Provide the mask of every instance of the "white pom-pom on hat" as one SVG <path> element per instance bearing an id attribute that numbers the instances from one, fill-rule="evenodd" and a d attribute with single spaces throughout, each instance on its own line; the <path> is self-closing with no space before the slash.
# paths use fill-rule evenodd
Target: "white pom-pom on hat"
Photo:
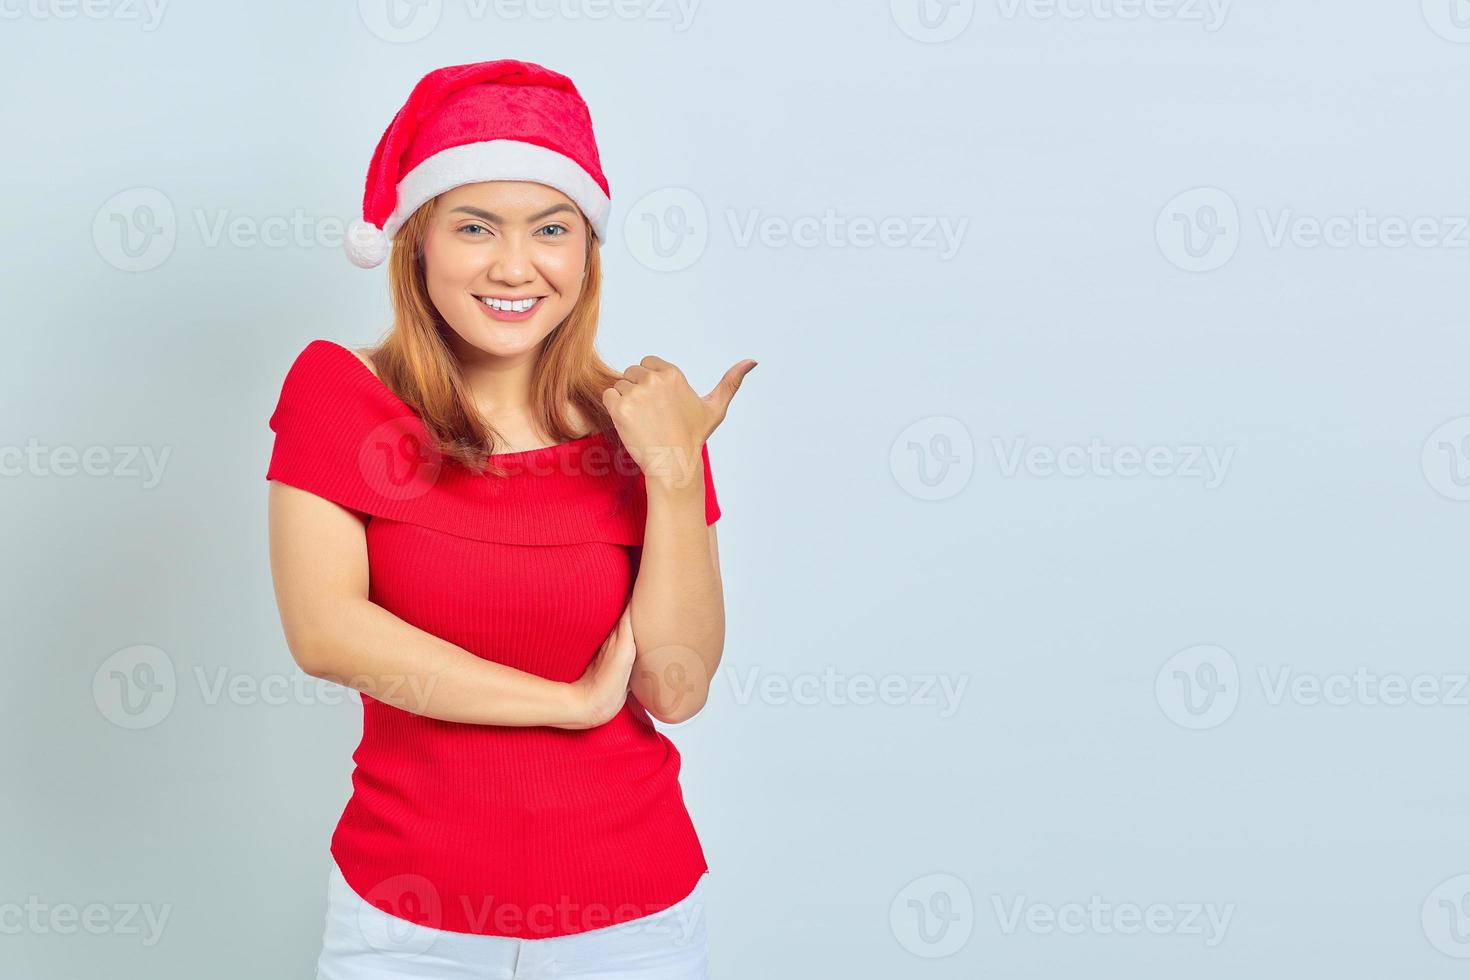
<path id="1" fill-rule="evenodd" d="M 372 268 L 382 263 L 388 257 L 390 244 L 387 236 L 383 230 L 363 220 L 355 220 L 348 229 L 344 241 L 344 247 L 351 263 L 360 268 Z"/>

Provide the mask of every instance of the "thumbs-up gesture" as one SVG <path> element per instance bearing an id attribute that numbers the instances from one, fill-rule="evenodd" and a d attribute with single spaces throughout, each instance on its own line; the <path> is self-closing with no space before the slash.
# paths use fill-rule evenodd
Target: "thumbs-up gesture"
<path id="1" fill-rule="evenodd" d="M 708 394 L 700 396 L 691 386 L 678 366 L 651 354 L 623 372 L 622 377 L 602 393 L 602 403 L 609 412 L 620 439 L 648 481 L 657 481 L 669 488 L 682 489 L 702 474 L 701 450 L 706 439 L 721 424 L 742 381 L 757 362 L 747 359 L 732 365 Z"/>

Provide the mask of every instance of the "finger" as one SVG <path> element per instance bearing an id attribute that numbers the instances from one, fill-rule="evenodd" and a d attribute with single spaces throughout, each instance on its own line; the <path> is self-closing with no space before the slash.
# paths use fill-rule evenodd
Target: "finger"
<path id="1" fill-rule="evenodd" d="M 651 376 L 652 372 L 647 368 L 641 365 L 632 365 L 623 372 L 623 377 L 630 381 L 637 383 L 646 379 Z"/>
<path id="2" fill-rule="evenodd" d="M 637 387 L 634 383 L 626 379 L 619 379 L 614 383 L 613 387 L 618 391 L 620 395 L 626 395 L 631 393 Z"/>
<path id="3" fill-rule="evenodd" d="M 727 370 L 720 380 L 704 400 L 718 410 L 722 416 L 746 376 L 758 363 L 753 360 L 746 360 L 737 363 Z"/>
<path id="4" fill-rule="evenodd" d="M 613 387 L 610 387 L 603 390 L 601 397 L 603 405 L 611 412 L 616 404 L 621 401 L 622 394 Z"/>
<path id="5" fill-rule="evenodd" d="M 674 367 L 671 363 L 656 355 L 647 355 L 639 362 L 642 367 L 652 370 L 660 370 Z"/>

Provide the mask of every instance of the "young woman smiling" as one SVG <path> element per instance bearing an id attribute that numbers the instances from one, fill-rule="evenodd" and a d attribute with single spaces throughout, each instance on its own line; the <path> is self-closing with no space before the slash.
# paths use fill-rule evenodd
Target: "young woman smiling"
<path id="1" fill-rule="evenodd" d="M 268 469 L 271 565 L 285 638 L 301 669 L 362 691 L 363 726 L 350 798 L 332 837 L 327 919 L 317 976 L 327 980 L 389 977 L 705 978 L 704 855 L 681 796 L 678 751 L 651 723 L 687 720 L 703 706 L 723 649 L 724 613 L 715 523 L 720 515 L 706 445 L 754 361 L 736 363 L 706 395 L 698 394 L 675 365 L 652 355 L 618 373 L 595 355 L 601 255 L 610 201 L 586 107 L 569 78 L 528 62 L 495 61 L 437 69 L 419 82 L 378 143 L 348 255 L 363 268 L 388 260 L 394 326 L 380 345 L 360 352 L 321 338 L 308 343 L 288 369 L 270 425 L 277 435 Z"/>

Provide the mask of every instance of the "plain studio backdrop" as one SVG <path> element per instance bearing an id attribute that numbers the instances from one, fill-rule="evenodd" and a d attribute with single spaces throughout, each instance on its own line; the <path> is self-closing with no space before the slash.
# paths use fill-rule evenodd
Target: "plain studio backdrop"
<path id="1" fill-rule="evenodd" d="M 0 5 L 4 189 L 3 465 L 6 627 L 0 825 L 0 958 L 6 978 L 309 977 L 320 946 L 332 828 L 346 800 L 361 712 L 356 694 L 303 676 L 284 645 L 267 564 L 267 423 L 288 364 L 310 339 L 372 343 L 390 323 L 385 271 L 352 268 L 339 248 L 377 138 L 416 80 L 434 67 L 511 56 L 569 74 L 589 102 L 614 199 L 599 350 L 619 369 L 653 352 L 679 365 L 702 393 L 742 357 L 760 360 L 708 445 L 718 495 L 729 636 L 707 709 L 667 733 L 683 753 L 682 786 L 710 863 L 708 916 L 714 978 L 1461 977 L 1470 957 L 1465 566 L 1470 510 L 1470 386 L 1467 382 L 1470 6 L 1456 0 L 985 0 L 820 3 L 549 0 L 208 4 L 192 0 L 5 0 Z"/>

